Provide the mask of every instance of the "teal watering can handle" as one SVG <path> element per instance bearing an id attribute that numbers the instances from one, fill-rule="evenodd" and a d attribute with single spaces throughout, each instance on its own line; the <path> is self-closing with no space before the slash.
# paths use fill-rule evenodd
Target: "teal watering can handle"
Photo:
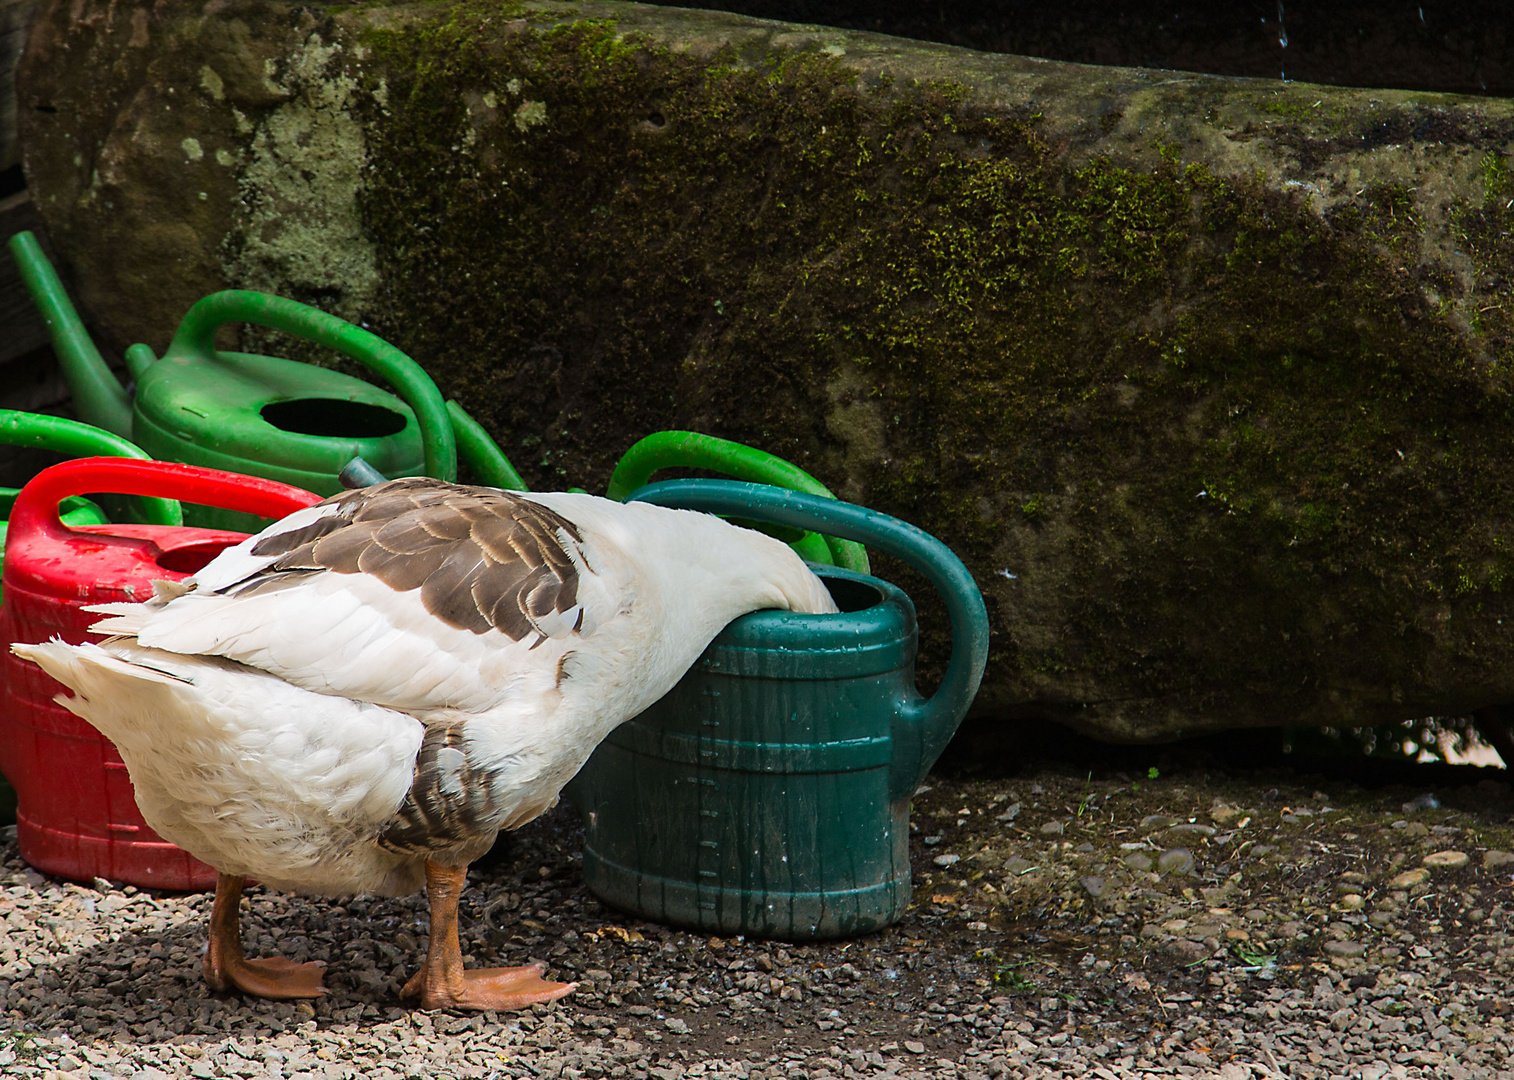
<path id="1" fill-rule="evenodd" d="M 691 431 L 670 430 L 655 433 L 640 440 L 627 451 L 615 468 L 606 491 L 606 498 L 622 501 L 632 492 L 646 485 L 655 472 L 670 467 L 698 468 L 721 472 L 739 479 L 774 485 L 831 499 L 836 498 L 825 485 L 804 470 L 774 455 L 747 445 Z M 849 540 L 827 537 L 826 541 L 833 563 L 862 574 L 870 571 L 865 547 Z"/>
<path id="2" fill-rule="evenodd" d="M 976 694 L 986 666 L 989 632 L 985 603 L 969 570 L 945 544 L 913 525 L 865 507 L 772 486 L 721 480 L 676 480 L 654 484 L 634 492 L 626 500 L 736 516 L 837 535 L 866 544 L 899 558 L 923 574 L 938 591 L 947 605 L 952 630 L 952 653 L 944 679 L 934 695 L 926 700 L 916 695 L 902 704 L 894 729 L 895 792 L 901 797 L 908 797 L 945 747 Z"/>
<path id="3" fill-rule="evenodd" d="M 450 482 L 456 479 L 457 448 L 450 418 L 438 388 L 421 367 L 399 349 L 375 335 L 330 314 L 291 299 L 247 290 L 227 290 L 202 298 L 186 313 L 170 347 L 170 354 L 196 354 L 208 359 L 215 355 L 214 340 L 217 330 L 227 323 L 244 322 L 278 329 L 339 352 L 391 384 L 414 412 L 420 425 L 427 475 Z"/>
<path id="4" fill-rule="evenodd" d="M 149 459 L 149 455 L 127 439 L 102 429 L 69 419 L 12 410 L 0 410 L 0 445 L 31 446 L 75 457 L 109 456 Z M 177 500 L 144 498 L 141 505 L 149 523 L 168 526 L 182 526 L 182 512 Z"/>

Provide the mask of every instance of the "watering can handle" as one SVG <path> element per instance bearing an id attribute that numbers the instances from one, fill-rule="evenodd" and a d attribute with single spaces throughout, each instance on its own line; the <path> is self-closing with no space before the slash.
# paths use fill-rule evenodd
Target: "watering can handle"
<path id="1" fill-rule="evenodd" d="M 677 467 L 698 468 L 722 472 L 735 478 L 775 485 L 832 499 L 833 493 L 808 472 L 774 455 L 747 445 L 691 431 L 670 430 L 654 433 L 640 440 L 627 451 L 615 468 L 606 491 L 606 498 L 620 501 L 649 482 L 652 475 L 664 468 Z M 833 561 L 844 568 L 863 573 L 870 571 L 865 548 L 852 541 L 826 538 Z"/>
<path id="2" fill-rule="evenodd" d="M 39 472 L 18 494 L 10 515 L 10 536 L 30 531 L 57 537 L 72 533 L 60 520 L 57 504 L 66 497 L 93 492 L 102 492 L 170 498 L 277 519 L 322 500 L 318 495 L 280 482 L 179 463 L 111 457 L 90 457 L 64 462 Z"/>
<path id="3" fill-rule="evenodd" d="M 148 459 L 149 455 L 127 439 L 103 429 L 65 418 L 12 410 L 0 410 L 0 445 L 32 446 L 73 456 L 116 456 L 137 459 Z M 144 504 L 143 510 L 150 523 L 171 526 L 182 526 L 182 513 L 178 503 L 172 500 L 151 499 Z"/>
<path id="4" fill-rule="evenodd" d="M 456 481 L 457 451 L 452 423 L 438 388 L 425 371 L 401 350 L 373 334 L 326 312 L 287 298 L 246 290 L 226 290 L 209 295 L 193 305 L 183 318 L 170 347 L 170 354 L 210 357 L 215 355 L 214 337 L 221 326 L 235 322 L 251 323 L 277 329 L 335 350 L 391 384 L 414 412 L 421 430 L 427 475 L 450 482 Z"/>
<path id="5" fill-rule="evenodd" d="M 716 480 L 674 480 L 650 485 L 628 496 L 627 500 L 736 516 L 822 532 L 861 542 L 899 558 L 923 574 L 938 591 L 947 606 L 952 628 L 952 654 L 943 680 L 933 697 L 903 702 L 894 730 L 895 792 L 901 797 L 908 797 L 944 748 L 976 694 L 986 665 L 989 632 L 985 603 L 969 570 L 945 544 L 914 526 L 893 517 L 857 505 L 768 485 Z"/>

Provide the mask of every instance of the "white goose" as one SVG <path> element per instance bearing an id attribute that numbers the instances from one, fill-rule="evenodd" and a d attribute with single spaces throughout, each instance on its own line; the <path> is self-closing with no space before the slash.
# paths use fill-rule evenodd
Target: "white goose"
<path id="1" fill-rule="evenodd" d="M 276 522 L 146 603 L 105 605 L 95 631 L 118 635 L 99 645 L 15 645 L 74 693 L 58 699 L 117 744 L 146 821 L 162 835 L 219 870 L 204 970 L 209 985 L 278 999 L 320 996 L 323 964 L 242 956 L 237 905 L 247 877 L 281 889 L 321 895 L 428 892 L 432 929 L 425 963 L 402 991 L 428 1008 L 502 1009 L 556 999 L 574 986 L 543 980 L 541 966 L 463 970 L 456 909 L 469 863 L 490 848 L 499 829 L 513 829 L 546 811 L 602 738 L 667 692 L 727 621 L 756 608 L 836 611 L 821 581 L 780 541 L 707 515 L 575 494 L 518 494 L 408 478 L 342 494 Z"/>

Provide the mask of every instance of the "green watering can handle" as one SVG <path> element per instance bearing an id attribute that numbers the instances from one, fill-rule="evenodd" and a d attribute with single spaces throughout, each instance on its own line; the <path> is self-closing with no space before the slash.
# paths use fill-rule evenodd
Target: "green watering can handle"
<path id="1" fill-rule="evenodd" d="M 438 388 L 424 370 L 402 351 L 375 335 L 330 314 L 291 299 L 247 290 L 224 290 L 201 299 L 186 313 L 169 348 L 169 354 L 213 358 L 215 333 L 223 324 L 245 322 L 277 329 L 340 352 L 392 385 L 415 413 L 421 431 L 427 475 L 438 479 L 455 482 L 457 449 L 450 418 Z"/>
<path id="2" fill-rule="evenodd" d="M 454 400 L 447 400 L 446 406 L 460 455 L 472 470 L 479 483 L 507 490 L 528 491 L 528 486 L 509 460 L 485 429 Z"/>
<path id="3" fill-rule="evenodd" d="M 607 498 L 622 502 L 632 492 L 646 485 L 655 472 L 670 467 L 697 468 L 721 472 L 737 478 L 808 493 L 828 499 L 836 499 L 831 491 L 806 471 L 770 453 L 739 443 L 691 431 L 670 430 L 649 435 L 632 446 L 616 466 L 606 491 Z M 826 536 L 823 542 L 828 546 L 830 559 L 823 560 L 860 573 L 871 572 L 865 548 L 853 541 Z M 813 553 L 796 544 L 796 548 L 807 557 Z"/>
<path id="4" fill-rule="evenodd" d="M 947 605 L 952 630 L 952 653 L 944 679 L 931 699 L 914 698 L 901 704 L 894 728 L 895 794 L 908 797 L 946 746 L 976 694 L 986 666 L 989 632 L 985 603 L 969 570 L 945 544 L 911 524 L 865 507 L 772 486 L 721 480 L 676 480 L 654 484 L 633 493 L 626 500 L 756 519 L 796 528 L 816 530 L 863 542 L 898 558 L 922 573 L 938 591 Z"/>
<path id="5" fill-rule="evenodd" d="M 112 456 L 149 460 L 149 455 L 127 439 L 93 426 L 63 418 L 11 410 L 0 410 L 0 444 L 37 447 L 74 457 Z M 182 513 L 178 501 L 146 497 L 142 502 L 142 509 L 149 523 L 168 526 L 182 526 Z"/>

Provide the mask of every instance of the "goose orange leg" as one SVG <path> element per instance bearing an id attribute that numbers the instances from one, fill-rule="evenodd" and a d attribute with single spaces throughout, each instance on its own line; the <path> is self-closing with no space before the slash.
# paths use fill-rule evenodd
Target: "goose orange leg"
<path id="1" fill-rule="evenodd" d="M 253 995 L 273 999 L 296 999 L 320 997 L 329 992 L 322 986 L 324 964 L 319 962 L 297 963 L 280 956 L 249 960 L 244 957 L 239 932 L 239 903 L 246 878 L 219 873 L 210 922 L 208 947 L 203 963 L 205 981 L 214 991 L 225 992 L 234 988 Z"/>
<path id="2" fill-rule="evenodd" d="M 577 984 L 545 981 L 541 976 L 544 968 L 540 963 L 514 968 L 463 969 L 458 930 L 458 904 L 466 878 L 466 868 L 444 867 L 428 860 L 426 864 L 427 888 L 431 920 L 428 952 L 422 967 L 401 990 L 402 997 L 419 999 L 423 1009 L 509 1010 L 558 999 L 574 990 Z"/>

